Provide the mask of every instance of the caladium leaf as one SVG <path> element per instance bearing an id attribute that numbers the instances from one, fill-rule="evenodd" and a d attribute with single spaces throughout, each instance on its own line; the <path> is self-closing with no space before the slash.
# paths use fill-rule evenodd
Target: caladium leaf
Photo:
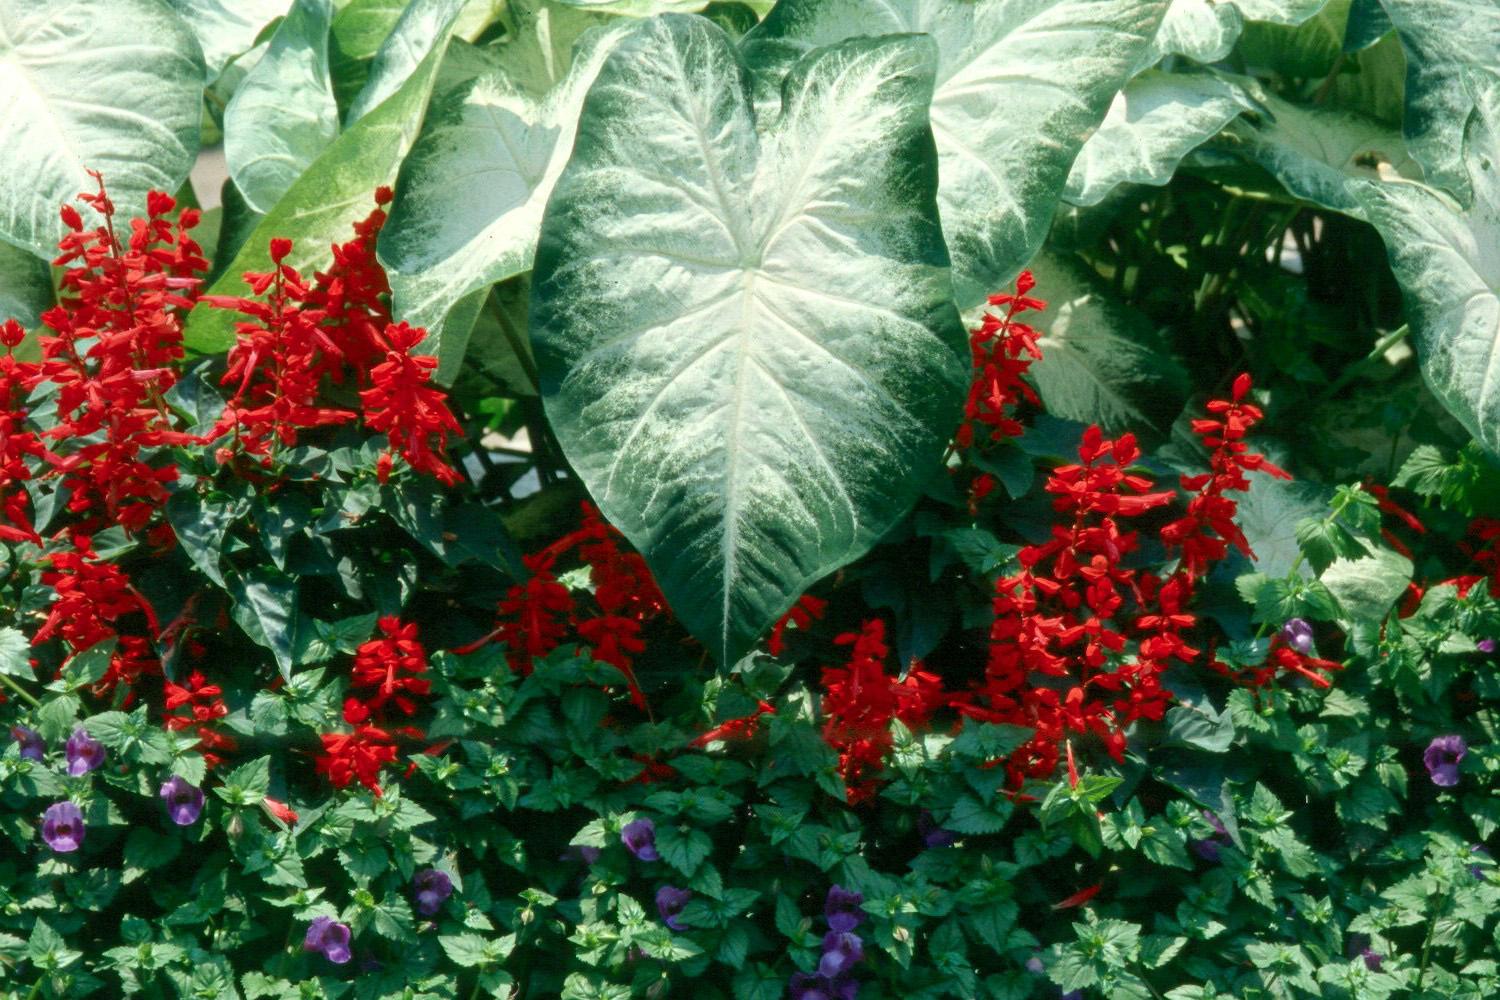
<path id="1" fill-rule="evenodd" d="M 1074 158 L 1146 50 L 1167 7 L 1166 0 L 920 0 L 897 4 L 875 0 L 782 0 L 743 43 L 754 60 L 760 45 L 818 46 L 855 36 L 908 32 L 930 33 L 939 47 L 939 65 L 930 116 L 940 159 L 939 203 L 953 267 L 956 298 L 961 309 L 971 308 L 1008 283 L 1042 243 Z"/>
<path id="2" fill-rule="evenodd" d="M 1500 454 L 1500 76 L 1475 71 L 1472 88 L 1478 109 L 1467 130 L 1465 159 L 1473 204 L 1465 209 L 1442 192 L 1409 180 L 1364 184 L 1355 189 L 1370 219 L 1385 240 L 1394 272 L 1401 286 L 1423 373 L 1428 385 L 1448 409 L 1491 453 Z"/>
<path id="3" fill-rule="evenodd" d="M 329 71 L 328 34 L 333 13 L 332 0 L 297 0 L 271 39 L 269 47 L 237 89 L 225 113 L 225 155 L 230 174 L 249 207 L 264 214 L 339 133 L 339 119 Z"/>
<path id="4" fill-rule="evenodd" d="M 1171 73 L 1149 70 L 1136 77 L 1116 96 L 1099 130 L 1085 143 L 1069 174 L 1063 197 L 1081 206 L 1098 204 L 1121 183 L 1136 183 L 1160 186 L 1167 183 L 1184 157 L 1255 105 L 1241 89 L 1230 82 L 1208 74 Z"/>
<path id="5" fill-rule="evenodd" d="M 1214 0 L 1172 0 L 1159 29 L 1142 59 L 1142 68 L 1153 65 L 1166 55 L 1181 55 L 1205 65 L 1224 59 L 1229 55 L 1243 28 L 1244 19 L 1237 7 L 1231 3 L 1221 3 Z"/>
<path id="6" fill-rule="evenodd" d="M 573 154 L 547 206 L 535 266 L 530 325 L 547 413 L 568 457 L 606 516 L 642 551 L 679 618 L 725 663 L 735 661 L 812 582 L 862 554 L 911 507 L 932 472 L 959 413 L 968 369 L 964 332 L 954 309 L 936 203 L 937 166 L 926 116 L 936 58 L 930 38 L 908 36 L 855 39 L 808 53 L 785 78 L 783 111 L 772 121 L 757 122 L 747 66 L 725 32 L 701 17 L 667 15 L 634 24 L 603 65 L 583 107 Z"/>
<path id="7" fill-rule="evenodd" d="M 625 25 L 597 29 L 585 37 L 566 77 L 545 96 L 536 97 L 501 65 L 456 90 L 435 97 L 422 131 L 402 169 L 390 220 L 380 236 L 379 253 L 390 279 L 396 318 L 427 328 L 431 337 L 423 349 L 451 368 L 450 357 L 463 346 L 443 333 L 443 321 L 454 304 L 470 293 L 530 269 L 544 207 L 572 148 L 577 118 L 589 86 Z"/>
<path id="8" fill-rule="evenodd" d="M 1500 47 L 1500 5 L 1490 0 L 1381 0 L 1394 25 L 1406 56 L 1406 108 L 1403 128 L 1414 157 L 1424 166 L 1427 183 L 1450 191 L 1466 204 L 1469 199 L 1469 175 L 1461 156 L 1465 126 L 1474 105 L 1463 79 L 1466 67 L 1495 67 Z"/>
<path id="9" fill-rule="evenodd" d="M 265 215 L 208 292 L 217 295 L 235 295 L 244 293 L 243 273 L 270 271 L 269 243 L 272 238 L 290 238 L 294 244 L 285 262 L 304 271 L 325 267 L 332 261 L 331 245 L 352 239 L 352 224 L 370 213 L 376 188 L 393 183 L 401 160 L 414 140 L 443 55 L 443 44 L 435 45 L 417 69 L 387 101 L 347 130 L 306 170 L 271 211 Z M 234 316 L 227 311 L 198 305 L 189 316 L 183 338 L 189 349 L 209 353 L 227 349 L 234 341 Z"/>
<path id="10" fill-rule="evenodd" d="M 19 248 L 0 242 L 0 321 L 15 319 L 28 329 L 34 329 L 39 325 L 40 315 L 54 304 L 54 295 L 49 266 L 47 262 Z"/>
<path id="11" fill-rule="evenodd" d="M 1393 29 L 1393 25 L 1380 0 L 1351 0 L 1342 49 L 1347 53 L 1361 51 L 1375 44 Z"/>
<path id="12" fill-rule="evenodd" d="M 170 0 L 170 4 L 182 17 L 198 38 L 206 66 L 208 81 L 214 80 L 233 59 L 251 49 L 262 31 L 273 21 L 287 12 L 293 0 Z"/>
<path id="13" fill-rule="evenodd" d="M 398 90 L 433 50 L 441 51 L 450 38 L 465 0 L 411 0 L 376 53 L 365 86 L 355 98 L 347 116 L 347 124 L 351 125 L 380 105 Z"/>
<path id="14" fill-rule="evenodd" d="M 1028 265 L 1037 281 L 1036 294 L 1048 302 L 1034 324 L 1044 333 L 1039 343 L 1044 357 L 1030 369 L 1047 412 L 1058 417 L 1101 425 L 1110 433 L 1153 428 L 1166 432 L 1186 401 L 1191 385 L 1186 369 L 1171 355 L 1147 317 L 1116 299 L 1094 272 L 1077 257 L 1043 250 Z"/>
<path id="15" fill-rule="evenodd" d="M 1351 185 L 1382 176 L 1418 177 L 1421 170 L 1409 154 L 1399 133 L 1375 121 L 1353 113 L 1313 106 L 1300 106 L 1276 97 L 1254 82 L 1246 80 L 1263 112 L 1253 120 L 1242 120 L 1231 124 L 1225 142 L 1267 170 L 1294 196 L 1362 219 L 1362 209 Z"/>
<path id="16" fill-rule="evenodd" d="M 197 40 L 176 13 L 154 0 L 61 0 L 44 4 L 27 0 L 0 0 L 0 221 L 0 238 L 51 259 L 62 231 L 58 207 L 98 187 L 85 171 L 101 171 L 122 217 L 145 216 L 145 196 L 151 188 L 174 193 L 186 178 L 198 149 L 204 70 Z"/>

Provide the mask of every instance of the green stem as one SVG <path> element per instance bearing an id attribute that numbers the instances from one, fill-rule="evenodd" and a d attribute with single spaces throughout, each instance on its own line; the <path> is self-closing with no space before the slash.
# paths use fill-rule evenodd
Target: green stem
<path id="1" fill-rule="evenodd" d="M 1375 364 L 1394 346 L 1406 338 L 1410 332 L 1409 325 L 1404 324 L 1380 340 L 1364 358 L 1347 367 L 1333 383 L 1322 394 L 1325 400 L 1331 398 L 1357 378 L 1366 370 Z"/>
<path id="2" fill-rule="evenodd" d="M 1435 909 L 1429 919 L 1427 929 L 1422 948 L 1419 969 L 1413 989 L 1413 997 L 1420 997 L 1425 974 L 1429 965 L 1431 948 L 1437 920 L 1447 905 L 1448 897 L 1445 893 L 1437 909 Z"/>
<path id="3" fill-rule="evenodd" d="M 18 696 L 28 703 L 35 709 L 39 709 L 42 705 L 35 697 L 21 688 L 18 684 L 5 674 L 0 673 L 0 680 Z"/>

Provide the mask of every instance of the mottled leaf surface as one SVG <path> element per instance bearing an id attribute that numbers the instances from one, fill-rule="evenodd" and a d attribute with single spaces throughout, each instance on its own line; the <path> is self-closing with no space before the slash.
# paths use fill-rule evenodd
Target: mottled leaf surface
<path id="1" fill-rule="evenodd" d="M 293 0 L 170 0 L 171 5 L 191 28 L 199 40 L 209 80 L 214 80 L 233 59 L 252 48 L 258 36 L 274 19 L 287 13 Z"/>
<path id="2" fill-rule="evenodd" d="M 366 84 L 354 100 L 347 116 L 347 123 L 352 125 L 393 95 L 413 74 L 433 50 L 441 51 L 450 38 L 465 0 L 411 0 L 375 54 Z"/>
<path id="3" fill-rule="evenodd" d="M 744 42 L 753 60 L 760 44 L 822 45 L 853 36 L 907 32 L 929 33 L 937 42 L 940 59 L 930 117 L 940 159 L 939 203 L 953 266 L 956 297 L 961 310 L 973 307 L 1010 282 L 1043 241 L 1074 159 L 1143 55 L 1167 7 L 1166 0 L 920 0 L 897 4 L 876 0 L 782 0 Z"/>
<path id="4" fill-rule="evenodd" d="M 198 148 L 204 69 L 197 39 L 172 9 L 154 0 L 63 0 L 41 4 L 32 0 L 0 0 L 0 238 L 50 259 L 63 229 L 57 209 L 97 186 L 85 171 L 101 171 L 123 216 L 144 215 L 145 196 L 152 188 L 174 193 L 188 175 Z"/>
<path id="5" fill-rule="evenodd" d="M 926 37 L 857 39 L 809 53 L 787 76 L 783 111 L 774 121 L 757 123 L 747 69 L 727 34 L 700 17 L 669 15 L 637 24 L 606 61 L 584 105 L 573 155 L 546 210 L 534 275 L 531 328 L 549 418 L 573 465 L 608 518 L 642 551 L 677 614 L 722 662 L 733 662 L 815 580 L 863 554 L 915 501 L 957 419 L 967 372 L 964 334 L 953 306 L 935 198 L 937 166 L 927 119 L 935 52 Z"/>

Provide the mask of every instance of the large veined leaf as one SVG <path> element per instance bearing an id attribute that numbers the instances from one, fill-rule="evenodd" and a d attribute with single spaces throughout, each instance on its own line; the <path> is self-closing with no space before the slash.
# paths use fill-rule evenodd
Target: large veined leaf
<path id="1" fill-rule="evenodd" d="M 39 326 L 40 314 L 54 304 L 54 295 L 48 263 L 22 249 L 0 242 L 0 322 L 10 319 L 18 319 L 28 330 Z"/>
<path id="2" fill-rule="evenodd" d="M 1240 121 L 1231 125 L 1227 139 L 1244 155 L 1270 172 L 1292 195 L 1321 206 L 1363 218 L 1362 207 L 1351 186 L 1383 175 L 1418 176 L 1421 171 L 1406 149 L 1401 134 L 1377 122 L 1349 112 L 1292 104 L 1247 81 L 1265 112 L 1255 123 Z"/>
<path id="3" fill-rule="evenodd" d="M 1352 0 L 1342 47 L 1346 54 L 1361 51 L 1375 44 L 1393 29 L 1393 25 L 1380 0 Z"/>
<path id="4" fill-rule="evenodd" d="M 1256 20 L 1247 23 L 1238 44 L 1238 57 L 1258 72 L 1266 72 L 1285 77 L 1322 80 L 1331 72 L 1343 51 L 1351 0 L 1327 0 L 1326 4 L 1312 16 L 1298 24 L 1268 23 Z"/>
<path id="5" fill-rule="evenodd" d="M 390 219 L 381 236 L 379 250 L 393 288 L 395 314 L 402 320 L 427 328 L 432 336 L 425 349 L 444 360 L 459 346 L 441 333 L 442 322 L 454 303 L 471 292 L 530 269 L 546 202 L 572 148 L 576 121 L 586 92 L 624 26 L 617 29 L 598 28 L 586 38 L 565 79 L 542 98 L 535 97 L 501 66 L 453 92 L 436 97 L 420 135 L 404 165 Z"/>
<path id="6" fill-rule="evenodd" d="M 1115 299 L 1089 267 L 1072 255 L 1059 255 L 1044 249 L 1027 265 L 1037 280 L 1036 294 L 1047 301 L 1047 307 L 1034 323 L 1044 334 L 1039 343 L 1044 358 L 1030 370 L 1047 412 L 1062 418 L 1103 425 L 1109 433 L 1152 427 L 1165 431 L 1182 408 L 1191 387 L 1186 370 L 1168 351 L 1145 316 Z"/>
<path id="7" fill-rule="evenodd" d="M 231 175 L 250 208 L 264 214 L 339 133 L 339 120 L 329 72 L 328 33 L 333 11 L 331 0 L 297 0 L 271 40 L 268 49 L 239 86 L 225 112 L 225 156 Z"/>
<path id="8" fill-rule="evenodd" d="M 1473 89 L 1479 107 L 1466 135 L 1466 156 L 1473 199 L 1467 210 L 1442 193 L 1413 181 L 1364 184 L 1356 189 L 1369 218 L 1384 238 L 1395 275 L 1401 285 L 1423 375 L 1436 396 L 1490 452 L 1500 454 L 1500 76 L 1478 74 Z"/>
<path id="9" fill-rule="evenodd" d="M 735 661 L 812 582 L 861 555 L 910 508 L 930 476 L 959 413 L 967 371 L 965 337 L 953 303 L 936 203 L 937 163 L 927 119 L 935 54 L 929 38 L 907 36 L 852 40 L 808 53 L 785 79 L 783 110 L 774 121 L 757 123 L 748 69 L 725 32 L 701 17 L 667 15 L 634 24 L 604 64 L 584 104 L 573 154 L 547 207 L 535 264 L 530 330 L 549 418 L 572 464 L 605 514 L 642 551 L 678 616 L 724 662 Z"/>
<path id="10" fill-rule="evenodd" d="M 663 13 L 690 13 L 700 11 L 708 5 L 708 0 L 556 0 L 561 4 L 585 10 L 624 16 L 647 17 Z"/>
<path id="11" fill-rule="evenodd" d="M 1141 59 L 1141 68 L 1153 65 L 1166 55 L 1181 55 L 1205 65 L 1227 58 L 1243 28 L 1244 18 L 1235 4 L 1213 0 L 1172 0 L 1157 33 Z"/>
<path id="12" fill-rule="evenodd" d="M 956 298 L 961 309 L 971 308 L 1010 282 L 1043 241 L 1075 156 L 1143 55 L 1167 6 L 1166 0 L 917 0 L 894 4 L 883 0 L 782 0 L 744 42 L 752 57 L 761 42 L 820 46 L 851 36 L 924 31 L 937 41 L 940 63 L 930 116 L 940 159 L 939 203 L 953 267 Z"/>
<path id="13" fill-rule="evenodd" d="M 1231 0 L 1247 20 L 1286 25 L 1298 25 L 1318 14 L 1330 0 Z"/>
<path id="14" fill-rule="evenodd" d="M 1461 154 L 1465 126 L 1474 105 L 1462 79 L 1467 66 L 1495 67 L 1500 53 L 1500 5 L 1491 0 L 1381 0 L 1401 40 L 1407 62 L 1405 131 L 1413 156 L 1425 167 L 1427 183 L 1449 190 L 1466 203 L 1469 198 L 1469 178 Z"/>
<path id="15" fill-rule="evenodd" d="M 244 292 L 243 273 L 270 271 L 269 243 L 272 238 L 290 238 L 294 247 L 285 262 L 304 271 L 325 267 L 332 261 L 331 244 L 352 239 L 352 224 L 370 213 L 376 188 L 393 183 L 401 161 L 414 139 L 443 56 L 443 45 L 438 43 L 396 93 L 346 131 L 306 170 L 271 211 L 265 215 L 209 291 L 218 295 L 235 295 Z M 190 314 L 184 333 L 185 344 L 193 350 L 208 353 L 224 350 L 234 342 L 233 314 L 201 305 Z"/>
<path id="16" fill-rule="evenodd" d="M 187 176 L 197 152 L 204 72 L 198 42 L 179 17 L 158 0 L 60 0 L 43 4 L 28 0 L 0 0 L 0 238 L 50 259 L 62 230 L 58 207 L 97 187 L 85 171 L 101 171 L 123 216 L 144 215 L 145 197 L 150 189 L 176 191 Z"/>
<path id="17" fill-rule="evenodd" d="M 1171 73 L 1149 70 L 1134 78 L 1115 98 L 1099 130 L 1084 144 L 1069 174 L 1063 196 L 1074 204 L 1086 206 L 1099 203 L 1119 184 L 1135 183 L 1159 186 L 1167 183 L 1184 157 L 1254 105 L 1238 86 L 1209 74 Z"/>
<path id="18" fill-rule="evenodd" d="M 381 104 L 401 87 L 434 48 L 441 50 L 451 35 L 465 0 L 411 0 L 374 57 L 367 83 L 355 99 L 347 115 L 347 123 L 352 124 Z"/>
<path id="19" fill-rule="evenodd" d="M 169 0 L 198 38 L 210 81 L 217 77 L 229 62 L 251 48 L 262 31 L 276 18 L 286 14 L 293 0 Z"/>

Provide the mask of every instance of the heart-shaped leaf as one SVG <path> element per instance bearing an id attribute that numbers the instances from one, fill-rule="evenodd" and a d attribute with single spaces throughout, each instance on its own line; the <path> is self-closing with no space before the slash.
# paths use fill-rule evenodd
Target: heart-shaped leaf
<path id="1" fill-rule="evenodd" d="M 1010 281 L 1043 242 L 1074 158 L 1144 54 L 1168 5 L 1162 0 L 920 0 L 894 4 L 883 0 L 782 0 L 744 42 L 753 59 L 759 45 L 818 46 L 857 36 L 907 32 L 930 33 L 939 47 L 938 73 L 930 116 L 940 160 L 939 204 L 953 267 L 956 297 L 961 310 L 976 306 Z"/>
<path id="2" fill-rule="evenodd" d="M 328 33 L 333 11 L 331 0 L 297 0 L 271 39 L 268 50 L 241 83 L 225 112 L 225 155 L 230 174 L 250 209 L 262 213 L 269 211 L 292 184 L 339 133 L 339 120 L 329 72 Z"/>
<path id="3" fill-rule="evenodd" d="M 936 162 L 926 114 L 935 69 L 931 40 L 908 36 L 853 40 L 809 53 L 787 74 L 782 112 L 772 121 L 757 121 L 747 67 L 725 32 L 700 17 L 669 15 L 634 24 L 604 64 L 584 104 L 573 154 L 548 203 L 536 259 L 530 326 L 549 418 L 570 460 L 604 512 L 644 554 L 678 616 L 724 663 L 736 660 L 810 583 L 864 553 L 915 501 L 957 419 L 967 373 L 965 338 L 954 306 L 935 200 Z"/>
<path id="4" fill-rule="evenodd" d="M 1182 55 L 1205 65 L 1227 58 L 1243 28 L 1244 18 L 1237 7 L 1229 3 L 1218 3 L 1213 0 L 1172 0 L 1159 29 L 1142 59 L 1142 67 L 1153 65 L 1166 55 Z"/>
<path id="5" fill-rule="evenodd" d="M 1440 192 L 1415 182 L 1366 183 L 1355 190 L 1369 218 L 1384 237 L 1394 273 L 1401 284 L 1423 374 L 1437 398 L 1493 453 L 1500 454 L 1500 75 L 1474 73 L 1472 91 L 1479 112 L 1473 116 L 1465 140 L 1465 158 L 1473 202 L 1466 210 Z"/>
<path id="6" fill-rule="evenodd" d="M 169 0 L 198 37 L 210 81 L 214 80 L 234 58 L 251 49 L 262 30 L 276 18 L 286 13 L 292 0 Z"/>
<path id="7" fill-rule="evenodd" d="M 0 238 L 51 259 L 62 231 L 58 207 L 97 187 L 86 171 L 101 171 L 123 218 L 145 214 L 145 196 L 152 188 L 174 193 L 185 180 L 198 149 L 204 69 L 197 39 L 176 14 L 156 0 L 59 0 L 42 4 L 31 0 L 0 0 L 0 221 Z"/>

